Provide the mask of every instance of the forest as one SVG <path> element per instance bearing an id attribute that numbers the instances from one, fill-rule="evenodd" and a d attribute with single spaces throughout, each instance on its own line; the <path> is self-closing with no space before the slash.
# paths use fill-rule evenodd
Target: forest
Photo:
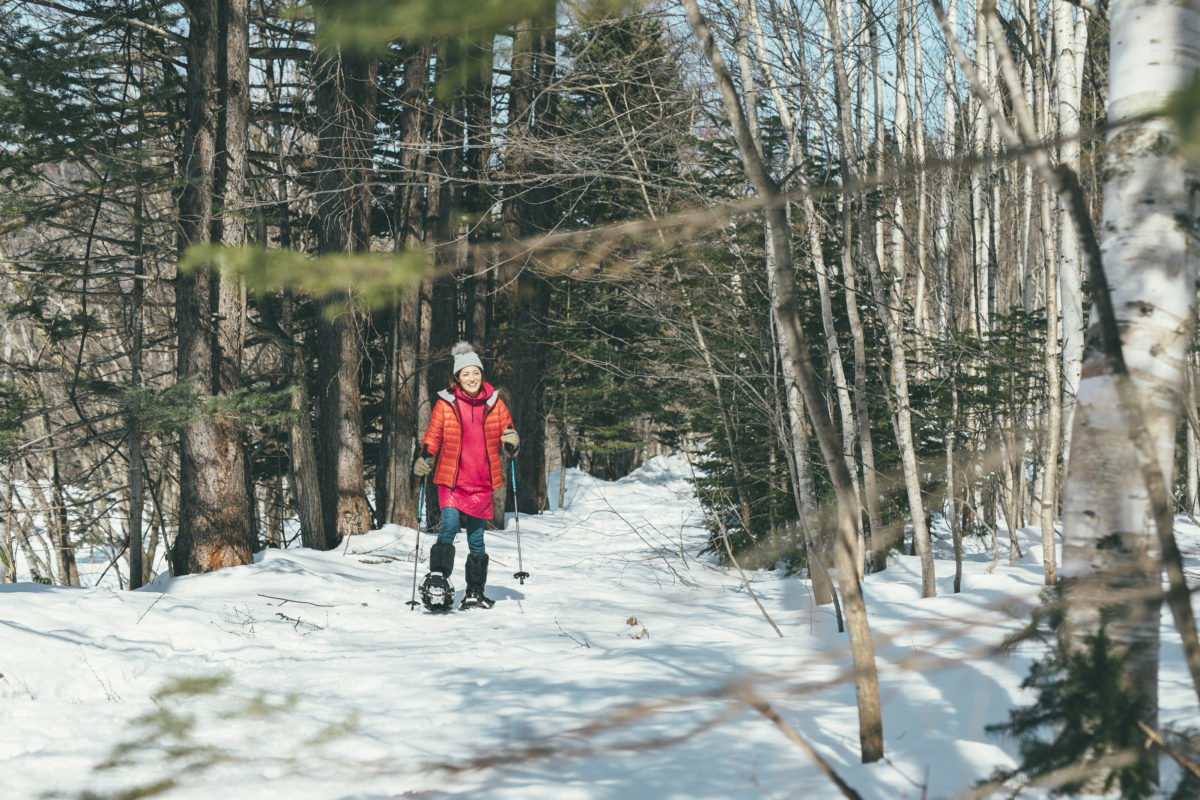
<path id="1" fill-rule="evenodd" d="M 434 396 L 449 383 L 454 342 L 472 342 L 511 411 L 523 444 L 494 520 L 561 507 L 568 468 L 616 480 L 660 454 L 689 453 L 713 554 L 740 569 L 786 570 L 835 611 L 852 647 L 862 761 L 883 758 L 878 689 L 862 581 L 900 553 L 920 559 L 920 595 L 935 596 L 934 527 L 950 532 L 959 587 L 965 542 L 1019 560 L 1018 529 L 1039 530 L 1045 591 L 1028 633 L 1058 639 L 1047 706 L 1012 726 L 1058 723 L 1102 789 L 1148 797 L 1163 753 L 1199 777 L 1197 733 L 1158 730 L 1159 615 L 1170 614 L 1200 698 L 1200 654 L 1192 598 L 1199 577 L 1174 538 L 1175 518 L 1200 515 L 1200 426 L 1194 320 L 1200 237 L 1195 200 L 1200 156 L 1200 6 L 1128 0 L 549 0 L 368 2 L 3 0 L 0 9 L 0 559 L 4 581 L 86 586 L 79 562 L 97 563 L 122 588 L 244 564 L 266 549 L 332 550 L 387 524 L 414 527 L 439 511 L 412 472 Z M 1112 679 L 1106 691 L 1125 702 L 1100 724 L 1071 685 Z M 1025 769 L 1061 773 L 1062 764 L 1031 753 Z"/>

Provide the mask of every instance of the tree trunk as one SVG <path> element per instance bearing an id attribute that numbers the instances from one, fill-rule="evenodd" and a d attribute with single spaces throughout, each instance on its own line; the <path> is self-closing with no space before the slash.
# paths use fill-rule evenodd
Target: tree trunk
<path id="1" fill-rule="evenodd" d="M 951 532 L 955 558 L 955 573 L 952 592 L 960 593 L 963 567 L 963 554 L 962 527 L 959 523 L 957 500 L 959 492 L 957 484 L 955 445 L 958 411 L 958 396 L 956 367 L 952 365 L 949 379 L 951 398 L 951 405 L 949 423 L 944 437 L 946 481 L 947 519 Z"/>
<path id="2" fill-rule="evenodd" d="M 1047 382 L 1047 410 L 1045 422 L 1046 437 L 1043 452 L 1042 480 L 1039 515 L 1042 536 L 1044 580 L 1045 586 L 1057 583 L 1057 544 L 1055 528 L 1058 488 L 1058 465 L 1062 424 L 1062 398 L 1060 384 L 1058 345 L 1058 308 L 1056 259 L 1050 257 L 1043 259 L 1046 316 L 1047 320 L 1044 369 Z M 1041 217 L 1044 231 L 1050 230 L 1050 201 L 1049 188 L 1043 185 L 1041 204 Z M 1048 255 L 1054 256 L 1053 247 L 1048 247 Z"/>
<path id="3" fill-rule="evenodd" d="M 544 331 L 549 299 L 549 283 L 533 269 L 532 259 L 518 259 L 509 264 L 510 287 L 497 299 L 498 325 L 494 335 L 502 341 L 502 373 L 515 426 L 523 442 L 518 463 L 519 511 L 535 514 L 548 508 L 545 468 L 545 431 L 544 385 L 547 356 Z M 549 85 L 553 79 L 556 32 L 555 3 L 547 1 L 541 13 L 515 30 L 509 96 L 508 153 L 505 164 L 513 190 L 503 203 L 502 218 L 506 236 L 514 241 L 547 229 L 548 190 L 536 183 L 541 168 L 535 150 L 551 113 Z"/>
<path id="4" fill-rule="evenodd" d="M 3 574 L 0 578 L 0 583 L 12 584 L 16 582 L 16 551 L 13 533 L 16 528 L 14 517 L 14 480 L 15 460 L 10 457 L 8 464 L 8 478 L 6 482 L 6 501 L 4 521 L 3 557 L 4 555 Z"/>
<path id="5" fill-rule="evenodd" d="M 292 392 L 288 406 L 292 414 L 287 427 L 289 446 L 289 481 L 294 499 L 294 508 L 299 521 L 301 541 L 304 547 L 321 550 L 328 548 L 321 488 L 321 471 L 318 465 L 315 434 L 312 422 L 313 404 L 309 389 L 308 374 L 309 359 L 304 344 L 298 341 L 293 320 L 293 300 L 289 290 L 284 290 L 281 299 L 282 311 L 281 330 L 286 338 L 283 355 Z"/>
<path id="6" fill-rule="evenodd" d="M 891 371 L 893 390 L 896 396 L 895 425 L 897 445 L 900 450 L 903 475 L 914 533 L 914 544 L 921 561 L 922 575 L 922 597 L 937 595 L 931 542 L 925 516 L 912 428 L 907 375 L 906 350 L 897 309 L 902 307 L 902 288 L 907 269 L 904 242 L 899 230 L 903 222 L 903 211 L 898 193 L 894 208 L 893 260 L 890 289 L 885 286 L 879 263 L 870 258 L 866 259 L 879 317 L 886 333 L 891 353 Z M 834 71 L 838 97 L 849 98 L 849 89 L 844 63 L 840 57 L 841 37 L 835 26 L 831 25 L 833 31 Z M 849 151 L 848 108 L 844 119 L 839 115 L 843 151 Z M 899 81 L 895 102 L 899 109 L 907 107 L 906 81 Z M 898 146 L 903 154 L 906 126 L 899 124 L 903 113 L 898 109 L 896 132 Z M 906 11 L 900 18 L 901 34 L 898 38 L 901 56 L 906 48 L 907 35 L 903 33 L 908 20 Z M 905 64 L 902 56 L 897 62 Z"/>
<path id="7" fill-rule="evenodd" d="M 856 220 L 853 215 L 856 207 L 867 218 L 865 198 L 843 194 L 839 199 L 842 227 L 841 265 L 846 314 L 852 343 L 854 366 L 854 398 L 862 476 L 862 488 L 870 531 L 870 571 L 877 572 L 886 568 L 886 550 L 888 543 L 880 508 L 867 386 L 868 369 L 864 329 L 858 307 L 859 298 L 854 258 L 857 251 L 861 259 L 867 247 L 864 240 L 868 237 L 855 237 Z M 838 10 L 843 5 L 837 0 L 832 10 L 826 9 L 825 19 L 832 36 L 831 56 L 835 74 L 834 96 L 839 116 L 840 145 L 839 165 L 847 183 L 855 181 L 859 173 L 853 139 L 852 109 L 849 82 L 845 75 L 843 40 L 838 22 L 842 16 Z M 880 87 L 877 56 L 873 54 L 872 61 L 876 92 Z M 874 44 L 874 27 L 870 26 L 871 40 Z"/>
<path id="8" fill-rule="evenodd" d="M 906 11 L 906 27 L 911 31 L 913 60 L 912 99 L 910 104 L 912 125 L 910 138 L 915 166 L 915 188 L 917 205 L 914 244 L 914 254 L 917 262 L 913 298 L 914 327 L 919 342 L 932 341 L 933 332 L 928 311 L 926 296 L 929 245 L 927 232 L 929 171 L 923 168 L 926 163 L 923 81 L 924 75 L 921 26 L 912 22 L 914 13 L 911 8 Z M 922 363 L 918 368 L 918 377 L 923 377 L 929 368 Z M 923 360 L 919 349 L 916 358 Z"/>
<path id="9" fill-rule="evenodd" d="M 1062 409 L 1061 413 L 1063 465 L 1064 474 L 1068 466 L 1076 396 L 1080 382 L 1084 343 L 1084 315 L 1078 233 L 1061 199 L 1057 207 L 1057 229 L 1059 237 L 1057 273 L 1062 318 L 1061 341 L 1062 379 L 1061 383 Z M 1087 43 L 1086 14 L 1066 0 L 1052 0 L 1053 29 L 1056 51 L 1054 55 L 1057 122 L 1058 162 L 1079 174 L 1080 160 L 1079 134 L 1080 130 L 1081 79 L 1078 67 Z"/>
<path id="10" fill-rule="evenodd" d="M 877 678 L 866 611 L 857 574 L 855 555 L 859 512 L 858 503 L 841 451 L 839 437 L 828 416 L 817 387 L 796 305 L 793 256 L 784 207 L 784 202 L 755 145 L 731 77 L 694 0 L 683 0 L 684 9 L 690 26 L 712 70 L 726 110 L 730 118 L 745 173 L 764 204 L 764 214 L 772 217 L 774 235 L 768 243 L 773 255 L 772 310 L 784 334 L 780 355 L 793 361 L 792 369 L 812 421 L 838 497 L 838 538 L 835 544 L 835 564 L 849 631 L 859 713 L 861 754 L 864 764 L 873 762 L 883 757 L 883 742 Z"/>
<path id="11" fill-rule="evenodd" d="M 1063 574 L 1065 578 L 1069 630 L 1073 638 L 1095 632 L 1105 619 L 1114 646 L 1128 656 L 1125 683 L 1148 697 L 1142 720 L 1156 729 L 1163 542 L 1173 545 L 1172 531 L 1155 529 L 1171 523 L 1169 509 L 1161 508 L 1174 466 L 1174 447 L 1193 327 L 1197 271 L 1194 201 L 1195 174 L 1170 146 L 1178 132 L 1159 114 L 1166 93 L 1183 90 L 1195 74 L 1200 33 L 1200 11 L 1193 5 L 1160 5 L 1140 0 L 1117 0 L 1111 7 L 1109 119 L 1138 119 L 1110 131 L 1102 223 L 1104 268 L 1115 326 L 1101 329 L 1120 338 L 1115 356 L 1091 344 L 1085 354 L 1064 496 Z M 1141 433 L 1154 453 L 1153 463 L 1143 464 L 1129 440 Z M 1136 396 L 1118 393 L 1130 385 Z M 1146 478 L 1158 471 L 1158 485 Z M 1164 497 L 1152 496 L 1148 484 Z M 1089 343 L 1101 340 L 1089 333 Z"/>
<path id="12" fill-rule="evenodd" d="M 143 562 L 143 513 L 145 502 L 143 474 L 144 469 L 140 418 L 136 411 L 127 416 L 129 517 L 127 525 L 128 587 L 131 591 L 144 585 L 145 569 Z M 130 293 L 130 384 L 134 391 L 142 390 L 142 370 L 143 354 L 145 271 L 143 228 L 144 210 L 143 194 L 139 185 L 136 195 L 134 231 L 135 242 L 134 279 Z"/>
<path id="13" fill-rule="evenodd" d="M 800 528 L 805 541 L 815 602 L 819 605 L 833 603 L 834 593 L 825 558 L 825 545 L 818 521 L 820 517 L 809 460 L 809 443 L 804 414 L 803 402 L 793 370 L 794 360 L 783 356 L 781 363 L 784 380 L 788 422 L 786 436 L 780 435 L 787 452 Z M 854 458 L 854 416 L 833 321 L 826 266 L 820 236 L 820 221 L 810 194 L 804 192 L 802 204 L 811 257 L 817 274 L 822 318 L 832 376 L 837 393 L 842 429 L 843 453 L 858 497 Z M 770 89 L 788 138 L 788 172 L 796 175 L 796 180 L 803 188 L 808 185 L 803 152 L 794 122 L 773 71 L 766 71 Z M 758 58 L 765 63 L 768 56 L 756 2 L 741 2 L 739 11 L 754 31 Z M 754 86 L 748 53 L 741 59 L 744 87 Z M 747 118 L 753 139 L 761 147 L 757 116 L 748 112 Z M 864 546 L 860 526 L 857 562 L 861 579 Z M 785 333 L 773 317 L 781 351 Z M 768 265 L 768 279 L 773 282 L 774 263 Z M 772 231 L 767 227 L 768 256 Z M 747 110 L 753 107 L 752 98 L 747 97 Z M 701 331 L 693 316 L 693 325 L 698 335 Z M 713 371 L 714 385 L 719 385 Z"/>
<path id="14" fill-rule="evenodd" d="M 318 249 L 321 254 L 362 252 L 368 249 L 371 202 L 370 181 L 374 140 L 377 62 L 374 57 L 331 45 L 314 53 L 318 125 L 318 190 L 317 219 Z M 327 548 L 335 546 L 346 536 L 364 533 L 372 527 L 364 483 L 363 434 L 359 380 L 359 321 L 352 296 L 347 294 L 334 300 L 341 306 L 333 319 L 323 318 L 318 331 L 318 384 L 320 388 L 319 424 L 321 484 Z M 328 21 L 326 14 L 336 14 L 336 5 L 323 2 L 318 5 L 318 26 Z"/>
<path id="15" fill-rule="evenodd" d="M 953 309 L 954 293 L 951 280 L 950 231 L 953 220 L 953 210 L 951 206 L 952 173 L 945 171 L 939 177 L 939 190 L 937 220 L 935 226 L 934 242 L 938 281 L 936 317 L 937 321 L 937 335 L 944 339 L 955 326 Z M 956 125 L 956 95 L 958 88 L 953 54 L 947 49 L 943 73 L 943 100 L 942 157 L 947 164 L 955 157 Z M 948 4 L 948 15 L 950 19 L 958 19 L 957 0 L 951 0 Z"/>
<path id="16" fill-rule="evenodd" d="M 411 471 L 418 453 L 421 432 L 418 411 L 425 372 L 420 366 L 428 358 L 427 350 L 423 352 L 420 323 L 423 305 L 420 285 L 403 291 L 390 310 L 382 435 L 376 481 L 376 515 L 378 524 L 392 523 L 414 527 L 419 517 L 415 481 Z M 403 60 L 403 85 L 399 99 L 401 110 L 396 137 L 400 143 L 397 185 L 394 195 L 393 247 L 396 252 L 424 247 L 426 237 L 425 196 L 423 189 L 424 152 L 429 116 L 424 110 L 429 98 L 429 66 L 433 48 L 426 42 L 406 43 Z"/>
<path id="17" fill-rule="evenodd" d="M 236 217 L 244 190 L 248 104 L 248 25 L 246 0 L 206 0 L 190 6 L 187 69 L 187 118 L 180 171 L 185 179 L 179 198 L 179 247 L 181 254 L 189 245 L 215 241 L 232 247 L 243 244 L 243 226 Z M 182 575 L 252 562 L 254 535 L 246 474 L 242 424 L 236 416 L 208 410 L 187 424 L 181 436 L 179 526 L 172 553 L 174 574 Z M 245 289 L 204 266 L 177 278 L 178 380 L 191 382 L 200 396 L 229 397 L 238 387 L 245 328 Z"/>
<path id="18" fill-rule="evenodd" d="M 1190 356 L 1186 374 L 1186 386 L 1185 407 L 1188 411 L 1188 422 L 1185 426 L 1186 448 L 1185 508 L 1187 513 L 1194 515 L 1200 512 L 1200 449 L 1198 442 L 1197 425 L 1191 424 L 1197 419 L 1195 410 L 1200 403 L 1200 396 L 1197 392 L 1195 353 Z"/>
<path id="19" fill-rule="evenodd" d="M 66 493 L 62 478 L 59 451 L 55 449 L 50 453 L 51 469 L 51 495 L 45 510 L 47 523 L 58 566 L 59 581 L 62 585 L 79 586 L 80 582 L 74 545 L 70 538 L 70 525 L 66 507 Z M 49 418 L 46 422 L 49 431 Z"/>
<path id="20" fill-rule="evenodd" d="M 988 266 L 990 259 L 990 235 L 987 188 L 989 163 L 986 158 L 971 169 L 971 207 L 974 254 L 969 306 L 970 329 L 979 335 L 990 329 L 987 318 L 987 304 Z M 984 84 L 985 97 L 977 99 L 971 121 L 970 137 L 972 153 L 987 155 L 989 151 L 989 122 L 987 114 L 983 112 L 982 103 L 991 96 L 990 82 L 992 74 L 988 68 L 988 48 L 986 28 L 980 10 L 976 8 L 974 32 L 974 50 L 975 68 Z"/>

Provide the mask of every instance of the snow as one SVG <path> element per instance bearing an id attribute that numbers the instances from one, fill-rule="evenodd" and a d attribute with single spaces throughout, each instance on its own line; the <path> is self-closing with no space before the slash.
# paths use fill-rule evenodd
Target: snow
<path id="1" fill-rule="evenodd" d="M 165 798 L 478 798 L 519 799 L 840 797 L 838 790 L 778 727 L 743 701 L 760 697 L 864 798 L 951 798 L 1013 759 L 1016 746 L 983 731 L 1028 697 L 1018 687 L 1039 647 L 1025 644 L 1009 657 L 993 654 L 996 643 L 1025 624 L 1042 588 L 1039 532 L 1020 531 L 1025 558 L 1009 567 L 1006 531 L 1001 533 L 1001 565 L 987 574 L 993 556 L 971 540 L 961 595 L 952 595 L 953 564 L 946 533 L 935 529 L 939 597 L 922 600 L 917 559 L 900 556 L 864 584 L 880 676 L 886 759 L 870 766 L 859 763 L 857 716 L 846 636 L 837 632 L 831 609 L 813 606 L 807 581 L 772 570 L 749 573 L 754 591 L 785 636 L 777 637 L 734 572 L 699 554 L 706 537 L 685 458 L 659 457 L 633 475 L 611 484 L 568 470 L 565 508 L 520 520 L 524 585 L 510 577 L 518 568 L 516 526 L 487 534 L 494 608 L 438 615 L 411 608 L 416 532 L 395 525 L 352 539 L 339 551 L 278 550 L 262 553 L 253 565 L 156 582 L 136 592 L 20 584 L 0 588 L 0 798 L 111 796 L 163 781 Z M 1161 722 L 1192 725 L 1199 711 L 1169 617 L 1163 616 Z M 1197 529 L 1181 522 L 1190 564 L 1195 564 Z M 453 579 L 462 593 L 463 537 Z M 433 537 L 420 535 L 422 560 Z M 552 500 L 561 473 L 550 475 Z"/>

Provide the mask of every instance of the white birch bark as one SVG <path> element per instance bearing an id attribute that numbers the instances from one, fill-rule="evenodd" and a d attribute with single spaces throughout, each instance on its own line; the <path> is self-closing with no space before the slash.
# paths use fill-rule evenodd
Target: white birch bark
<path id="1" fill-rule="evenodd" d="M 1068 465 L 1076 395 L 1081 373 L 1084 342 L 1084 317 L 1078 235 L 1061 200 L 1057 212 L 1059 243 L 1058 261 L 1059 301 L 1062 319 L 1061 332 L 1063 455 L 1064 473 Z M 1079 145 L 1081 89 L 1080 67 L 1087 41 L 1086 15 L 1067 0 L 1052 0 L 1053 30 L 1056 51 L 1054 64 L 1058 137 L 1058 162 L 1079 173 L 1080 149 Z"/>
<path id="2" fill-rule="evenodd" d="M 879 500 L 867 389 L 867 361 L 864 330 L 858 306 L 859 294 L 854 260 L 857 248 L 861 248 L 864 259 L 881 257 L 878 249 L 868 256 L 867 249 L 882 242 L 882 221 L 876 221 L 873 239 L 860 235 L 856 241 L 853 197 L 845 196 L 839 198 L 842 221 L 841 267 L 847 319 L 851 333 L 854 364 L 854 394 L 862 472 L 862 486 L 871 538 L 870 553 L 873 572 L 886 569 L 886 541 Z M 867 128 L 865 103 L 860 102 L 861 115 L 853 114 L 850 86 L 845 65 L 847 58 L 840 26 L 829 26 L 829 20 L 843 20 L 843 8 L 849 7 L 840 0 L 830 0 L 832 7 L 825 15 L 827 32 L 831 41 L 830 61 L 835 78 L 834 95 L 837 106 L 840 143 L 839 157 L 843 173 L 850 182 L 856 181 L 860 173 L 856 141 L 864 141 Z M 874 138 L 875 162 L 879 164 L 882 145 L 880 131 L 882 84 L 873 23 L 866 23 L 877 134 Z M 861 102 L 863 77 L 861 69 L 858 96 Z M 859 125 L 856 140 L 855 120 Z"/>
<path id="3" fill-rule="evenodd" d="M 1039 211 L 1043 297 L 1046 314 L 1046 337 L 1043 365 L 1047 383 L 1047 394 L 1044 424 L 1045 435 L 1042 448 L 1042 466 L 1040 471 L 1036 511 L 1041 532 L 1043 551 L 1043 575 L 1045 586 L 1057 583 L 1058 559 L 1055 525 L 1058 488 L 1058 463 L 1061 444 L 1062 416 L 1061 379 L 1059 356 L 1058 239 L 1054 234 L 1057 229 L 1050 210 L 1054 205 L 1050 186 L 1044 181 L 1040 181 Z M 1035 97 L 1038 114 L 1036 125 L 1040 142 L 1050 140 L 1054 132 L 1053 116 L 1050 111 L 1050 91 L 1041 78 L 1043 72 L 1034 70 Z M 1045 52 L 1045 41 L 1038 33 L 1034 40 L 1034 62 L 1042 62 Z M 1029 164 L 1031 173 L 1035 165 Z"/>
<path id="4" fill-rule="evenodd" d="M 980 301 L 982 331 L 991 331 L 993 318 L 997 309 L 998 267 L 999 259 L 997 241 L 1002 210 L 999 174 L 990 174 L 987 181 L 986 248 L 987 257 L 984 261 L 984 273 L 980 281 Z M 1000 101 L 999 81 L 996 76 L 999 72 L 995 38 L 989 35 L 985 49 L 987 82 L 992 102 L 998 105 Z M 1000 152 L 1000 132 L 997 125 L 989 121 L 987 128 L 987 152 L 995 157 Z"/>
<path id="5" fill-rule="evenodd" d="M 808 443 L 804 420 L 803 399 L 798 389 L 793 359 L 784 356 L 780 362 L 784 379 L 788 418 L 790 457 L 799 505 L 798 510 L 802 516 L 816 511 L 811 476 L 807 471 Z M 741 75 L 746 120 L 753 145 L 761 152 L 761 131 L 757 111 L 757 90 L 750 48 L 752 23 L 757 20 L 753 0 L 738 0 L 738 30 L 733 44 Z M 806 539 L 814 597 L 818 604 L 826 604 L 833 601 L 832 587 L 825 563 L 815 516 L 811 519 L 801 519 L 800 525 Z M 781 221 L 768 213 L 764 219 L 766 265 L 770 291 L 774 294 L 776 252 L 771 244 L 775 239 L 776 228 Z M 772 315 L 781 343 L 786 339 L 778 315 Z M 787 106 L 777 92 L 775 99 L 785 115 Z M 760 29 L 757 33 L 758 47 L 763 47 Z M 785 129 L 791 131 L 790 123 L 784 120 Z"/>
<path id="6" fill-rule="evenodd" d="M 742 104 L 696 0 L 681 0 L 687 20 L 711 69 L 733 129 L 745 175 L 764 204 L 764 216 L 774 215 L 773 234 L 767 245 L 773 251 L 772 308 L 782 335 L 780 357 L 793 362 L 793 372 L 818 438 L 838 499 L 837 540 L 834 547 L 836 572 L 843 601 L 852 654 L 859 719 L 861 758 L 867 764 L 883 758 L 883 737 L 877 675 L 866 608 L 853 561 L 859 508 L 839 447 L 835 431 L 816 388 L 808 347 L 799 319 L 795 292 L 792 245 L 786 227 L 784 204 L 777 182 L 772 178 L 751 135 Z"/>
<path id="7" fill-rule="evenodd" d="M 1185 504 L 1187 513 L 1195 515 L 1199 512 L 1198 506 L 1200 491 L 1200 448 L 1197 437 L 1197 425 L 1193 424 L 1196 419 L 1196 410 L 1198 399 L 1196 383 L 1196 367 L 1194 356 L 1189 360 L 1186 376 L 1187 393 L 1185 398 L 1188 420 L 1186 426 L 1186 463 Z"/>
<path id="8" fill-rule="evenodd" d="M 1169 480 L 1173 467 L 1175 433 L 1183 397 L 1197 281 L 1196 179 L 1192 169 L 1168 147 L 1177 135 L 1166 119 L 1149 116 L 1161 109 L 1169 93 L 1185 87 L 1200 66 L 1200 3 L 1159 5 L 1145 0 L 1117 0 L 1112 4 L 1108 120 L 1143 119 L 1113 128 L 1109 134 L 1102 225 L 1102 256 L 1123 356 L 1140 406 L 1138 424 L 1150 435 L 1159 472 Z M 1149 703 L 1142 720 L 1156 727 L 1162 551 L 1142 465 L 1130 444 L 1131 428 L 1119 391 L 1120 376 L 1096 348 L 1090 348 L 1084 359 L 1074 423 L 1071 461 L 1064 491 L 1064 534 L 1063 575 L 1067 579 L 1068 623 L 1076 636 L 1097 630 L 1104 610 L 1116 611 L 1107 628 L 1115 644 L 1130 651 L 1126 681 L 1147 693 Z"/>
<path id="9" fill-rule="evenodd" d="M 947 169 L 940 174 L 937 218 L 935 228 L 934 243 L 938 282 L 936 316 L 936 328 L 939 338 L 945 338 L 953 325 L 950 261 L 950 229 L 953 216 L 951 190 L 953 176 Z M 943 69 L 943 117 L 942 156 L 944 161 L 949 162 L 955 157 L 955 132 L 957 108 L 956 97 L 958 89 L 953 55 L 947 47 Z M 958 0 L 951 0 L 948 4 L 948 15 L 950 20 L 958 20 Z"/>
<path id="10" fill-rule="evenodd" d="M 907 26 L 911 34 L 913 61 L 911 116 L 911 140 L 913 160 L 916 166 L 915 172 L 917 209 L 916 214 L 915 248 L 916 270 L 913 303 L 914 325 L 919 341 L 927 341 L 932 333 L 927 306 L 926 293 L 929 244 L 927 232 L 929 172 L 925 169 L 926 153 L 924 130 L 923 93 L 924 69 L 920 25 L 910 22 Z"/>
<path id="11" fill-rule="evenodd" d="M 904 210 L 901 193 L 897 192 L 894 204 L 891 263 L 892 273 L 886 276 L 890 283 L 886 284 L 879 264 L 868 263 L 868 267 L 880 317 L 883 323 L 891 352 L 891 376 L 896 400 L 895 425 L 904 481 L 909 503 L 915 548 L 921 562 L 922 574 L 922 597 L 936 596 L 936 588 L 931 543 L 925 516 L 912 428 L 907 372 L 907 354 L 902 323 L 899 313 L 903 305 L 903 289 L 907 273 L 907 251 L 904 238 Z M 905 0 L 898 7 L 898 33 L 896 106 L 894 129 L 898 159 L 902 163 L 907 153 L 908 98 L 907 33 L 910 10 Z"/>
<path id="12" fill-rule="evenodd" d="M 1039 520 L 1042 536 L 1044 580 L 1045 585 L 1052 585 L 1057 582 L 1058 567 L 1057 541 L 1054 527 L 1058 488 L 1058 460 L 1061 443 L 1062 414 L 1058 342 L 1058 282 L 1055 267 L 1056 255 L 1051 238 L 1047 243 L 1047 255 L 1043 262 L 1043 268 L 1046 316 L 1047 320 L 1044 370 L 1047 381 L 1047 410 L 1045 424 L 1046 431 L 1040 492 Z M 1052 230 L 1050 223 L 1050 211 L 1051 201 L 1049 187 L 1043 184 L 1041 215 L 1044 231 Z"/>
<path id="13" fill-rule="evenodd" d="M 969 313 L 972 332 L 982 333 L 990 329 L 987 298 L 988 292 L 991 237 L 987 185 L 987 164 L 976 164 L 971 170 L 971 208 L 975 258 L 972 287 L 969 296 Z M 987 98 L 991 98 L 991 74 L 988 53 L 988 39 L 981 9 L 976 8 L 974 33 L 974 62 Z M 984 97 L 974 101 L 970 133 L 972 152 L 978 155 L 989 152 L 990 122 L 983 108 Z"/>
<path id="14" fill-rule="evenodd" d="M 1105 243 L 1111 255 L 1108 268 L 1076 175 L 1068 167 L 1053 168 L 1045 151 L 1037 147 L 1024 155 L 1068 204 L 1077 229 L 1095 304 L 1080 392 L 1097 407 L 1076 415 L 1076 435 L 1086 435 L 1086 451 L 1077 437 L 1074 447 L 1086 459 L 1072 468 L 1064 495 L 1064 552 L 1071 546 L 1068 518 L 1078 526 L 1078 574 L 1066 588 L 1067 635 L 1092 633 L 1106 623 L 1110 640 L 1127 655 L 1125 681 L 1137 690 L 1157 684 L 1158 607 L 1163 602 L 1157 575 L 1165 569 L 1169 587 L 1165 596 L 1180 635 L 1195 693 L 1200 697 L 1200 642 L 1179 548 L 1174 536 L 1173 505 L 1167 485 L 1175 432 L 1163 423 L 1178 419 L 1182 356 L 1194 328 L 1196 217 L 1189 209 L 1197 184 L 1173 145 L 1178 136 L 1161 112 L 1165 99 L 1194 76 L 1200 39 L 1200 11 L 1194 7 L 1172 13 L 1137 0 L 1129 0 L 1120 19 L 1151 23 L 1112 39 L 1109 119 L 1117 121 L 1110 132 L 1105 198 Z M 988 14 L 1017 119 L 1026 141 L 1036 140 L 1036 130 L 1013 78 L 1012 57 L 1001 36 L 993 4 Z M 987 100 L 989 114 L 1011 145 L 1023 143 L 996 106 Z M 1156 725 L 1156 700 L 1152 697 L 1141 721 Z M 1170 31 L 1163 58 L 1154 27 Z M 934 5 L 953 47 L 953 35 L 935 0 Z M 1131 483 L 1130 466 L 1141 473 L 1140 490 Z M 968 74 L 979 97 L 988 97 L 976 77 Z M 1153 639 L 1137 639 L 1139 626 Z M 1188 314 L 1178 318 L 1181 304 Z M 1073 497 L 1080 507 L 1068 508 Z"/>
<path id="15" fill-rule="evenodd" d="M 800 201 L 809 248 L 809 253 L 816 274 L 827 355 L 837 399 L 842 432 L 843 452 L 856 496 L 859 492 L 854 454 L 855 440 L 855 419 L 832 313 L 827 270 L 820 233 L 822 225 L 809 192 L 802 192 Z M 750 2 L 742 4 L 754 34 L 755 49 L 768 83 L 768 87 L 788 139 L 788 172 L 801 188 L 807 188 L 808 184 L 804 153 L 799 143 L 798 126 L 773 71 L 769 67 L 769 57 L 757 4 Z M 784 380 L 789 388 L 788 409 L 792 432 L 792 447 L 798 480 L 811 486 L 811 475 L 800 475 L 801 470 L 807 472 L 806 459 L 808 439 L 803 416 L 802 399 L 796 389 L 796 376 L 791 373 L 791 360 L 783 359 Z M 809 568 L 814 577 L 814 592 L 820 603 L 832 601 L 827 576 L 818 577 L 818 569 Z M 863 575 L 864 552 L 863 535 L 860 524 L 858 556 L 859 578 Z M 793 74 L 799 74 L 783 46 L 785 64 Z M 815 535 L 808 535 L 811 552 L 821 544 Z M 811 534 L 812 522 L 803 520 L 807 532 Z M 812 494 L 811 488 L 802 488 L 801 495 Z M 743 74 L 743 85 L 754 78 Z M 817 552 L 817 563 L 824 563 Z M 756 118 L 747 116 L 753 125 Z"/>

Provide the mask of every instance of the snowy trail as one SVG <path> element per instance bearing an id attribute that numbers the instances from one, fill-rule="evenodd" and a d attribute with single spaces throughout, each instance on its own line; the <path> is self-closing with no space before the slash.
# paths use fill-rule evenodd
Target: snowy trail
<path id="1" fill-rule="evenodd" d="M 780 640 L 758 613 L 736 574 L 696 555 L 706 536 L 681 457 L 656 459 L 633 476 L 611 484 L 569 472 L 566 509 L 520 520 L 526 584 L 511 579 L 518 566 L 514 528 L 488 534 L 494 608 L 438 615 L 410 609 L 415 531 L 394 526 L 352 539 L 344 552 L 268 551 L 253 565 L 167 581 L 133 593 L 20 584 L 0 588 L 0 798 L 103 796 L 176 777 L 162 798 L 335 798 L 681 798 L 838 797 L 838 793 L 772 723 L 731 699 L 731 689 L 742 684 L 761 695 L 865 798 L 949 797 L 1011 760 L 1011 745 L 984 735 L 983 726 L 1004 720 L 1035 650 L 1004 659 L 981 654 L 1025 621 L 1040 588 L 1039 553 L 986 575 L 991 556 L 972 555 L 961 595 L 949 595 L 952 563 L 939 562 L 939 598 L 920 600 L 916 559 L 901 557 L 864 584 L 880 670 L 888 763 L 858 764 L 857 721 L 846 646 L 829 609 L 812 607 L 806 582 L 774 572 L 752 573 L 755 591 L 786 636 Z M 1175 636 L 1164 624 L 1164 719 L 1195 717 Z M 454 580 L 460 585 L 465 543 L 461 539 Z M 422 557 L 434 539 L 422 534 Z"/>

